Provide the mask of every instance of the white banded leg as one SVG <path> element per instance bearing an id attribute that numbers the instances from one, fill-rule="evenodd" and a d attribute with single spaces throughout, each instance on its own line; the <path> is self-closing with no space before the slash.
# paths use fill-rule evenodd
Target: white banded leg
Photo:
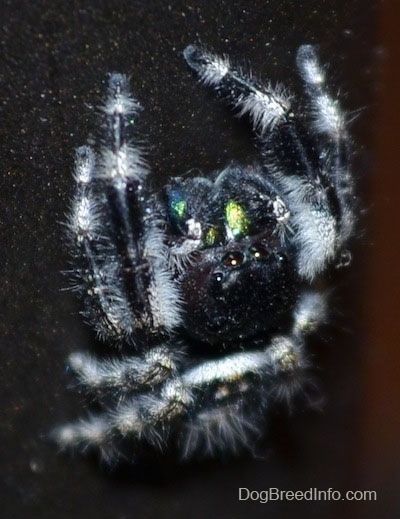
<path id="1" fill-rule="evenodd" d="M 144 353 L 143 357 L 126 357 L 113 360 L 98 360 L 93 356 L 83 352 L 75 352 L 69 356 L 69 365 L 77 377 L 79 382 L 87 391 L 95 393 L 108 389 L 113 389 L 118 393 L 154 388 L 166 380 L 176 375 L 180 356 L 166 345 L 153 348 Z"/>
<path id="2" fill-rule="evenodd" d="M 349 138 L 346 127 L 346 118 L 340 107 L 338 100 L 332 98 L 327 92 L 326 87 L 325 73 L 319 62 L 315 47 L 310 45 L 304 45 L 299 48 L 297 55 L 297 64 L 300 75 L 305 85 L 312 111 L 311 120 L 315 133 L 325 138 L 324 143 L 328 150 L 321 157 L 322 167 L 336 187 L 340 208 L 339 218 L 341 223 L 340 236 L 340 241 L 344 243 L 351 234 L 354 224 L 354 217 L 353 210 L 354 202 L 353 198 L 354 194 L 353 183 L 351 173 L 348 168 L 349 150 Z"/>
<path id="3" fill-rule="evenodd" d="M 262 135 L 270 131 L 278 125 L 289 120 L 291 108 L 290 97 L 280 85 L 274 88 L 270 85 L 263 85 L 252 78 L 239 69 L 233 67 L 227 58 L 222 58 L 213 54 L 202 48 L 191 45 L 184 50 L 184 57 L 189 66 L 196 72 L 205 84 L 212 87 L 226 99 L 228 103 L 238 108 L 240 115 L 249 114 L 255 130 Z"/>

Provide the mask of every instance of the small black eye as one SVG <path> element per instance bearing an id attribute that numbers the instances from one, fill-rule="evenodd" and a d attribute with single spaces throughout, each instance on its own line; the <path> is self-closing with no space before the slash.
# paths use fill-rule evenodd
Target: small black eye
<path id="1" fill-rule="evenodd" d="M 273 253 L 279 265 L 283 265 L 287 262 L 288 258 L 286 254 L 280 251 L 277 251 Z"/>
<path id="2" fill-rule="evenodd" d="M 212 297 L 216 300 L 223 300 L 224 298 L 224 283 L 226 279 L 226 273 L 220 272 L 221 271 L 217 271 L 212 274 L 210 286 L 210 293 Z"/>
<path id="3" fill-rule="evenodd" d="M 213 275 L 214 282 L 218 284 L 223 282 L 224 280 L 224 274 L 220 272 L 215 272 Z"/>
<path id="4" fill-rule="evenodd" d="M 233 268 L 241 266 L 244 261 L 244 256 L 241 252 L 237 251 L 233 251 L 228 253 L 222 258 L 222 262 L 225 266 L 229 267 L 233 267 Z"/>
<path id="5" fill-rule="evenodd" d="M 249 247 L 249 251 L 252 256 L 257 260 L 261 260 L 269 256 L 270 253 L 266 245 L 262 243 L 256 243 Z"/>

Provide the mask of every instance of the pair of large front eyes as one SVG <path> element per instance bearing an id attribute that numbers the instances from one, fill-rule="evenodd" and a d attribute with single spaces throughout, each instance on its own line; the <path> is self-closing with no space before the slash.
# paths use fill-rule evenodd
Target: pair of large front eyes
<path id="1" fill-rule="evenodd" d="M 287 259 L 287 255 L 281 251 L 273 250 L 269 248 L 265 243 L 260 242 L 253 244 L 246 250 L 244 252 L 237 250 L 227 252 L 222 258 L 221 263 L 225 268 L 220 270 L 214 271 L 213 277 L 215 283 L 214 287 L 217 291 L 217 295 L 222 287 L 222 285 L 228 276 L 228 271 L 231 269 L 238 269 L 247 261 L 254 260 L 261 263 L 261 262 L 265 261 L 273 256 L 277 264 L 282 267 Z"/>
<path id="2" fill-rule="evenodd" d="M 222 264 L 227 267 L 233 268 L 237 268 L 241 266 L 246 260 L 246 255 L 240 251 L 236 250 L 234 251 L 230 251 L 223 256 L 222 260 Z M 251 258 L 260 261 L 268 257 L 271 253 L 271 252 L 264 243 L 258 243 L 251 245 L 248 249 Z"/>

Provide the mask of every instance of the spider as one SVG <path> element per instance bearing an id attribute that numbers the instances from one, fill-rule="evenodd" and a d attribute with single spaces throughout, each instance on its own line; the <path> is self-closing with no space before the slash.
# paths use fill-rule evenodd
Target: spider
<path id="1" fill-rule="evenodd" d="M 92 397 L 95 411 L 78 422 L 58 427 L 52 434 L 61 449 L 96 450 L 109 462 L 124 457 L 133 462 L 143 450 L 174 450 L 184 459 L 250 450 L 265 426 L 270 409 L 282 401 L 290 403 L 304 386 L 309 365 L 305 349 L 306 338 L 326 319 L 326 296 L 319 282 L 324 272 L 350 254 L 345 247 L 353 231 L 355 201 L 352 176 L 348 166 L 349 140 L 344 116 L 338 104 L 326 91 L 324 73 L 313 45 L 301 45 L 297 51 L 296 64 L 304 89 L 303 110 L 284 87 L 265 85 L 204 48 L 191 45 L 184 50 L 184 58 L 196 75 L 239 113 L 250 119 L 260 152 L 259 164 L 244 167 L 234 162 L 207 176 L 174 177 L 158 192 L 151 188 L 148 163 L 133 137 L 133 123 L 141 107 L 130 93 L 127 77 L 119 73 L 109 74 L 107 98 L 103 107 L 102 144 L 96 152 L 90 145 L 77 148 L 75 163 L 76 189 L 68 224 L 75 263 L 76 289 L 84 299 L 84 316 L 103 340 L 115 345 L 110 355 L 94 356 L 84 352 L 73 352 L 68 362 L 80 386 Z"/>

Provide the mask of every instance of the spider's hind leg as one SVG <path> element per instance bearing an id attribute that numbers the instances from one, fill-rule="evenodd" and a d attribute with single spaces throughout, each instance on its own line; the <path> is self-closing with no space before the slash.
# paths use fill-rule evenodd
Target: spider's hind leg
<path id="1" fill-rule="evenodd" d="M 144 440 L 154 447 L 162 449 L 169 440 L 171 433 L 171 423 L 182 418 L 191 404 L 192 400 L 191 392 L 177 376 L 168 380 L 156 390 L 123 399 L 116 408 L 97 415 L 93 415 L 83 420 L 56 428 L 52 433 L 52 438 L 62 450 L 71 449 L 77 449 L 82 452 L 88 449 L 99 449 L 106 461 L 112 461 L 120 456 L 119 447 L 126 439 L 133 443 Z"/>
<path id="2" fill-rule="evenodd" d="M 134 442 L 143 439 L 154 447 L 162 449 L 172 438 L 172 431 L 183 459 L 189 459 L 195 455 L 204 456 L 213 455 L 217 452 L 237 452 L 245 448 L 251 449 L 252 441 L 260 435 L 267 410 L 275 402 L 284 401 L 290 406 L 297 393 L 303 389 L 307 378 L 308 363 L 304 351 L 304 337 L 313 332 L 325 317 L 325 298 L 317 292 L 307 292 L 302 295 L 296 309 L 294 323 L 290 334 L 275 336 L 260 349 L 234 353 L 219 359 L 205 361 L 173 375 L 153 390 L 140 392 L 122 399 L 117 408 L 59 428 L 53 432 L 53 438 L 62 449 L 76 448 L 82 450 L 98 447 L 105 457 L 111 451 L 111 458 L 118 458 L 118 444 L 128 439 Z"/>
<path id="3" fill-rule="evenodd" d="M 125 357 L 114 359 L 99 360 L 88 353 L 78 352 L 72 353 L 69 358 L 69 365 L 74 372 L 79 382 L 87 391 L 95 394 L 110 390 L 114 392 L 117 398 L 124 397 L 122 395 L 142 390 L 154 389 L 169 378 L 176 376 L 179 363 L 182 355 L 165 344 L 150 349 L 144 352 L 142 357 L 137 356 Z"/>

